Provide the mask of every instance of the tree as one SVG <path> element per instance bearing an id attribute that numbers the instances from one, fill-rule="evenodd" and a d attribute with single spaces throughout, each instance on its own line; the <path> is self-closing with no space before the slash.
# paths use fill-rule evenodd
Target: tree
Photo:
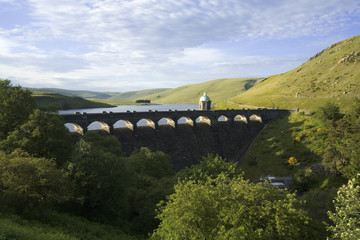
<path id="1" fill-rule="evenodd" d="M 197 181 L 201 180 L 205 180 L 208 178 L 216 179 L 221 173 L 225 173 L 230 176 L 242 176 L 242 172 L 237 168 L 236 163 L 227 162 L 226 160 L 221 157 L 217 155 L 215 157 L 210 154 L 202 158 L 202 160 L 198 165 L 194 165 L 189 168 L 184 169 L 177 174 L 180 179 L 183 180 L 188 179 Z"/>
<path id="2" fill-rule="evenodd" d="M 1 143 L 3 148 L 10 152 L 17 148 L 19 148 L 29 153 L 35 157 L 43 157 L 53 159 L 60 165 L 69 160 L 72 150 L 72 140 L 69 132 L 64 125 L 64 122 L 58 114 L 46 113 L 36 110 L 30 115 L 28 121 L 23 124 L 17 129 L 10 133 L 6 140 Z"/>
<path id="3" fill-rule="evenodd" d="M 360 115 L 356 112 L 358 112 L 358 103 L 355 103 L 353 107 L 353 111 L 342 118 L 338 120 L 331 125 L 327 131 L 328 135 L 328 140 L 327 140 L 329 144 L 325 152 L 323 159 L 323 165 L 336 174 L 342 174 L 349 179 L 356 177 L 356 175 L 360 170 L 360 124 Z"/>
<path id="4" fill-rule="evenodd" d="M 360 239 L 360 190 L 359 179 L 360 175 L 356 178 L 349 180 L 347 185 L 344 185 L 340 188 L 334 201 L 335 211 L 333 212 L 329 211 L 328 215 L 330 219 L 333 223 L 333 225 L 328 227 L 328 231 L 332 233 L 331 239 L 349 240 Z"/>
<path id="5" fill-rule="evenodd" d="M 43 158 L 36 158 L 32 157 L 26 153 L 17 151 L 9 155 L 3 152 L 0 152 L 0 197 L 2 204 L 12 207 L 19 211 L 29 211 L 40 206 L 47 206 L 63 202 L 69 199 L 71 195 L 71 185 L 63 172 L 57 168 L 55 161 Z"/>
<path id="6" fill-rule="evenodd" d="M 169 196 L 168 201 L 161 204 L 158 216 L 161 222 L 159 226 L 154 232 L 151 239 L 205 239 L 209 240 L 214 239 L 242 239 L 246 240 L 261 239 L 307 239 L 309 236 L 307 228 L 309 224 L 309 219 L 306 212 L 298 207 L 299 203 L 296 199 L 295 194 L 291 194 L 284 190 L 277 189 L 266 183 L 252 183 L 238 176 L 232 178 L 224 173 L 220 173 L 217 178 L 197 181 L 192 180 L 184 181 L 180 181 L 175 187 L 175 193 Z"/>
<path id="7" fill-rule="evenodd" d="M 329 123 L 333 124 L 338 120 L 342 118 L 342 116 L 340 113 L 340 107 L 330 102 L 327 102 L 324 106 L 319 108 L 317 112 L 317 116 L 322 120 L 326 122 L 331 122 Z"/>
<path id="8" fill-rule="evenodd" d="M 173 193 L 173 187 L 176 181 L 174 177 L 174 172 L 168 155 L 158 151 L 154 152 L 147 148 L 142 148 L 138 151 L 135 151 L 128 159 L 133 175 L 133 181 L 129 195 L 129 202 L 131 210 L 130 217 L 130 221 L 133 229 L 138 232 L 149 233 L 153 231 L 158 225 L 159 221 L 155 218 L 156 214 L 155 210 L 157 205 L 161 200 L 165 200 L 167 195 Z"/>
<path id="9" fill-rule="evenodd" d="M 76 145 L 74 151 L 71 161 L 68 166 L 68 171 L 71 178 L 75 185 L 75 197 L 78 203 L 75 207 L 82 210 L 82 214 L 92 219 L 104 222 L 111 221 L 116 223 L 127 216 L 128 208 L 128 204 L 127 200 L 129 188 L 132 180 L 128 165 L 123 155 L 120 142 L 113 136 L 102 136 L 96 132 L 89 131 L 84 136 Z"/>
<path id="10" fill-rule="evenodd" d="M 17 126 L 19 126 L 25 122 L 30 114 L 32 113 L 35 107 L 35 102 L 33 99 L 29 90 L 24 90 L 19 86 L 13 87 L 9 80 L 0 80 L 0 141 L 6 138 L 9 132 L 13 131 Z"/>

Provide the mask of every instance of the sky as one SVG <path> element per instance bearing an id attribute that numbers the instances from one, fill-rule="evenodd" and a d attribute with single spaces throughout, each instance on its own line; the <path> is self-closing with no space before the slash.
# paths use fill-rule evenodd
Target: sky
<path id="1" fill-rule="evenodd" d="M 170 88 L 223 78 L 248 77 L 264 77 L 288 71 L 300 65 L 318 52 L 339 41 L 360 34 L 360 0 L 75 0 L 0 0 L 0 79 L 9 79 L 13 85 L 25 87 L 121 92 L 154 88 Z"/>

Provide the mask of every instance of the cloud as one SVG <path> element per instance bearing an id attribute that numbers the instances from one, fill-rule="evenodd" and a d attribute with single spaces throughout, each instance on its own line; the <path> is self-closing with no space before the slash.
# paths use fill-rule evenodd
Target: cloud
<path id="1" fill-rule="evenodd" d="M 131 1 L 123 0 L 59 0 L 55 1 L 41 0 L 20 0 L 22 12 L 26 8 L 26 14 L 30 19 L 28 23 L 15 26 L 11 29 L 0 29 L 0 74 L 26 79 L 45 79 L 55 85 L 70 82 L 66 87 L 81 86 L 95 88 L 94 83 L 99 80 L 103 81 L 102 87 L 139 88 L 150 86 L 150 82 L 157 86 L 180 85 L 189 81 L 209 80 L 218 77 L 233 76 L 244 73 L 244 66 L 252 70 L 253 74 L 269 74 L 268 68 L 255 71 L 260 66 L 274 66 L 279 56 L 268 58 L 260 53 L 236 55 L 224 45 L 216 44 L 212 47 L 205 47 L 207 43 L 229 42 L 245 44 L 256 39 L 295 39 L 301 37 L 325 36 L 335 30 L 348 28 L 350 22 L 358 21 L 357 15 L 360 11 L 360 4 L 354 0 L 307 0 L 291 1 L 283 0 L 273 1 L 259 0 L 249 1 L 227 0 L 135 0 Z M 8 4 L 12 1 L 0 0 L 0 4 Z M 287 60 L 293 56 L 284 56 Z"/>

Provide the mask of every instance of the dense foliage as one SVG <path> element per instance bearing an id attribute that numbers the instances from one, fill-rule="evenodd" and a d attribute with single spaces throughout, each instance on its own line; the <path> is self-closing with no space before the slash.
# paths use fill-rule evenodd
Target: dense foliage
<path id="1" fill-rule="evenodd" d="M 117 221 L 127 213 L 128 206 L 127 201 L 127 197 L 131 180 L 130 173 L 126 162 L 123 156 L 120 143 L 115 137 L 111 136 L 103 137 L 95 132 L 89 132 L 76 144 L 72 158 L 68 166 L 68 172 L 75 186 L 74 197 L 79 205 L 75 205 L 77 210 L 81 209 L 81 214 L 95 220 L 102 221 L 107 221 L 112 220 Z"/>
<path id="2" fill-rule="evenodd" d="M 50 206 L 64 202 L 70 198 L 71 185 L 64 173 L 57 168 L 56 163 L 52 160 L 41 158 L 30 157 L 27 153 L 21 152 L 13 152 L 12 154 L 8 155 L 3 152 L 0 152 L 0 200 L 3 206 L 2 207 L 6 206 L 14 209 L 18 212 L 29 212 L 39 207 Z"/>
<path id="3" fill-rule="evenodd" d="M 68 131 L 65 127 L 61 118 L 58 114 L 50 113 L 45 113 L 38 110 L 35 110 L 29 117 L 27 121 L 9 134 L 6 140 L 2 142 L 3 147 L 8 153 L 18 148 L 19 148 L 27 152 L 36 157 L 43 157 L 51 159 L 55 159 L 58 164 L 63 164 L 68 160 L 69 160 L 72 149 L 72 140 Z"/>
<path id="4" fill-rule="evenodd" d="M 331 221 L 332 221 L 333 225 L 328 227 L 328 229 L 332 234 L 331 239 L 351 240 L 356 239 L 360 239 L 360 190 L 359 179 L 360 175 L 358 175 L 356 180 L 355 178 L 350 180 L 347 185 L 344 185 L 340 188 L 334 201 L 335 208 L 334 212 L 329 211 L 328 214 Z"/>
<path id="5" fill-rule="evenodd" d="M 199 166 L 193 168 L 194 176 L 190 176 L 187 180 L 180 181 L 175 187 L 175 193 L 170 196 L 167 202 L 163 202 L 157 217 L 162 221 L 152 236 L 152 239 L 246 239 L 308 239 L 310 235 L 308 229 L 310 219 L 305 211 L 301 209 L 295 195 L 285 190 L 279 190 L 266 183 L 252 183 L 244 179 L 241 175 L 234 172 L 234 164 L 230 164 L 218 157 L 211 161 L 209 157 L 202 164 L 204 172 L 215 170 L 210 163 L 217 165 L 222 162 L 223 169 L 207 178 L 199 175 Z"/>
<path id="6" fill-rule="evenodd" d="M 352 106 L 352 111 L 345 115 L 341 115 L 339 112 L 339 108 L 336 108 L 336 105 L 330 104 L 327 105 L 319 111 L 324 120 L 327 124 L 328 130 L 327 129 L 328 137 L 328 146 L 325 151 L 323 159 L 323 165 L 336 175 L 342 174 L 349 179 L 356 177 L 360 170 L 360 104 L 360 100 L 356 99 Z"/>
<path id="7" fill-rule="evenodd" d="M 13 87 L 9 80 L 0 80 L 0 141 L 6 138 L 9 132 L 13 131 L 16 127 L 22 124 L 26 121 L 28 117 L 33 111 L 35 107 L 35 103 L 31 95 L 31 92 L 23 89 L 19 86 Z"/>

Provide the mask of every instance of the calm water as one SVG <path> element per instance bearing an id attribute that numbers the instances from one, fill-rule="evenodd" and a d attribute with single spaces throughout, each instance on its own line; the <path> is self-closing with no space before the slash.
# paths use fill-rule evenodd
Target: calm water
<path id="1" fill-rule="evenodd" d="M 158 105 L 120 105 L 115 107 L 109 108 L 99 108 L 81 109 L 63 110 L 59 110 L 59 114 L 73 114 L 76 112 L 80 112 L 80 113 L 84 112 L 89 113 L 102 113 L 103 111 L 112 112 L 125 112 L 129 110 L 130 111 L 145 112 L 149 110 L 168 111 L 169 109 L 174 110 L 179 110 L 196 109 L 196 111 L 199 107 L 198 104 L 160 104 Z"/>

